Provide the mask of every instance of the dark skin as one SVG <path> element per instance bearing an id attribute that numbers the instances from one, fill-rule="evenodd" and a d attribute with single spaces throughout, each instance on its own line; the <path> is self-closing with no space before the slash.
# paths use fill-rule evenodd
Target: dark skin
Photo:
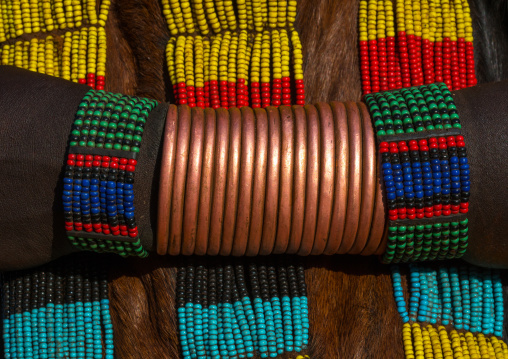
<path id="1" fill-rule="evenodd" d="M 0 142 L 2 146 L 0 180 L 0 223 L 1 233 L 0 271 L 23 269 L 36 266 L 76 251 L 65 238 L 60 198 L 61 188 L 61 178 L 68 137 L 76 108 L 89 87 L 7 66 L 0 66 Z M 508 267 L 508 248 L 505 237 L 508 232 L 508 223 L 506 219 L 508 188 L 504 182 L 508 175 L 508 167 L 505 162 L 508 144 L 504 136 L 508 131 L 508 125 L 503 115 L 508 112 L 508 101 L 502 96 L 508 89 L 508 82 L 500 82 L 454 92 L 455 101 L 461 117 L 471 170 L 471 191 L 469 221 L 469 247 L 465 260 L 478 265 L 504 268 Z M 156 213 L 161 142 L 167 108 L 167 104 L 161 104 L 150 114 L 144 134 L 142 150 L 139 157 L 135 184 L 137 221 L 144 247 L 151 251 L 155 249 L 154 236 L 156 225 Z"/>

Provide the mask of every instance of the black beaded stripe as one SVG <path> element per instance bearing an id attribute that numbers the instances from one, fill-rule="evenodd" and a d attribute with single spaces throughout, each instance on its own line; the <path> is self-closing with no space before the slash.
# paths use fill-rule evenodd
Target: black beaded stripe
<path id="1" fill-rule="evenodd" d="M 72 154 L 95 155 L 114 157 L 118 157 L 130 159 L 137 159 L 138 153 L 134 152 L 130 152 L 121 150 L 111 149 L 100 148 L 84 147 L 78 146 L 74 146 L 69 148 L 69 153 Z"/>
<path id="2" fill-rule="evenodd" d="M 179 267 L 176 274 L 176 308 L 184 308 L 186 303 L 200 304 L 204 310 L 211 305 L 218 305 L 218 303 L 228 303 L 233 304 L 247 297 L 251 299 L 261 298 L 263 302 L 270 302 L 272 297 L 299 297 L 307 295 L 307 291 L 303 266 L 285 265 L 287 264 L 269 265 L 254 263 L 247 264 L 216 264 L 195 266 L 191 265 Z"/>
<path id="3" fill-rule="evenodd" d="M 108 299 L 106 270 L 102 261 L 94 261 L 90 264 L 90 258 L 86 259 L 66 259 L 54 262 L 34 269 L 8 272 L 2 274 L 0 302 L 2 306 L 0 313 L 6 317 L 12 314 L 47 307 L 47 303 L 62 304 L 71 304 L 89 297 L 91 298 Z M 91 290 L 87 295 L 83 295 L 85 287 Z"/>

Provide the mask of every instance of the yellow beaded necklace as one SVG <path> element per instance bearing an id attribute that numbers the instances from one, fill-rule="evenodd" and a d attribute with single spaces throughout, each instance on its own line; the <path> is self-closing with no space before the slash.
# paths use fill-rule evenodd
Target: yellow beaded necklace
<path id="1" fill-rule="evenodd" d="M 238 0 L 234 8 L 232 0 L 161 0 L 163 12 L 171 35 L 166 52 L 168 74 L 175 74 L 175 78 L 169 77 L 174 84 L 175 96 L 178 104 L 219 107 L 238 107 L 249 105 L 256 107 L 295 103 L 303 104 L 305 96 L 303 81 L 303 54 L 298 34 L 293 26 L 296 15 L 297 0 Z M 191 36 L 195 39 L 200 36 L 199 45 L 191 51 L 178 51 L 178 39 L 173 47 L 174 38 L 180 35 Z M 197 91 L 197 79 L 193 75 L 179 76 L 179 67 L 185 62 L 185 74 L 204 74 L 204 100 L 198 99 Z M 291 96 L 291 87 L 295 88 L 295 97 Z M 247 84 L 247 79 L 250 86 L 250 96 Z M 207 45 L 209 49 L 199 50 Z M 201 61 L 201 50 L 204 57 Z M 203 70 L 197 67 L 205 66 Z M 182 88 L 186 89 L 184 94 Z"/>
<path id="2" fill-rule="evenodd" d="M 77 82 L 87 84 L 96 89 L 104 89 L 105 84 L 106 60 L 106 33 L 104 27 L 106 23 L 111 0 L 102 0 L 97 11 L 96 0 L 14 0 L 12 1 L 2 1 L 0 5 L 0 53 L 3 64 L 13 65 L 35 71 Z M 28 41 L 15 41 L 16 38 L 25 34 L 38 34 L 64 29 L 68 30 L 62 36 L 49 34 L 43 39 L 38 40 L 38 36 Z"/>

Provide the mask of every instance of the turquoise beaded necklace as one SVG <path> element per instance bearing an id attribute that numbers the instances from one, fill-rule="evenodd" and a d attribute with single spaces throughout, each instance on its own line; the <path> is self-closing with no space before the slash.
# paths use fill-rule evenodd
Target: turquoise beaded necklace
<path id="1" fill-rule="evenodd" d="M 254 263 L 249 265 L 201 266 L 195 267 L 191 265 L 179 268 L 177 275 L 177 308 L 180 342 L 182 346 L 183 359 L 202 357 L 217 359 L 221 358 L 242 357 L 252 358 L 256 353 L 263 358 L 273 358 L 286 352 L 300 352 L 307 347 L 309 330 L 308 305 L 303 267 L 278 265 L 278 268 Z"/>
<path id="2" fill-rule="evenodd" d="M 74 258 L 66 259 L 32 270 L 4 273 L 2 280 L 2 295 L 4 346 L 4 357 L 8 359 L 13 358 L 41 359 L 58 358 L 101 358 L 114 359 L 113 331 L 109 307 L 108 290 L 106 274 L 101 262 L 95 262 L 87 256 L 83 258 Z"/>
<path id="3" fill-rule="evenodd" d="M 498 337 L 502 337 L 503 331 L 504 308 L 502 285 L 499 269 L 482 268 L 464 264 L 459 266 L 434 266 L 418 264 L 410 264 L 408 277 L 409 311 L 407 308 L 401 278 L 400 267 L 392 264 L 392 274 L 394 294 L 398 310 L 404 323 L 409 322 L 415 322 L 447 325 L 451 324 L 457 329 L 464 329 L 474 333 L 492 334 Z"/>

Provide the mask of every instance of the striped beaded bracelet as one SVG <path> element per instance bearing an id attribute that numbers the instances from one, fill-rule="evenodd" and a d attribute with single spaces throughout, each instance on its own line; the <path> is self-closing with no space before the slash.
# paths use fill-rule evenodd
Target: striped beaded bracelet
<path id="1" fill-rule="evenodd" d="M 387 247 L 382 261 L 386 263 L 458 258 L 464 255 L 467 247 L 468 231 L 466 215 L 469 207 L 470 184 L 468 159 L 460 122 L 456 107 L 450 92 L 444 83 L 438 83 L 388 92 L 370 94 L 365 97 L 375 128 L 381 160 L 389 224 Z"/>
<path id="2" fill-rule="evenodd" d="M 84 97 L 78 108 L 72 128 L 64 177 L 63 201 L 66 233 L 72 244 L 83 250 L 117 253 L 122 256 L 136 256 L 145 257 L 149 254 L 142 248 L 134 215 L 134 176 L 137 163 L 136 158 L 139 152 L 145 124 L 149 114 L 157 104 L 156 100 L 126 96 L 99 91 L 90 90 Z"/>

